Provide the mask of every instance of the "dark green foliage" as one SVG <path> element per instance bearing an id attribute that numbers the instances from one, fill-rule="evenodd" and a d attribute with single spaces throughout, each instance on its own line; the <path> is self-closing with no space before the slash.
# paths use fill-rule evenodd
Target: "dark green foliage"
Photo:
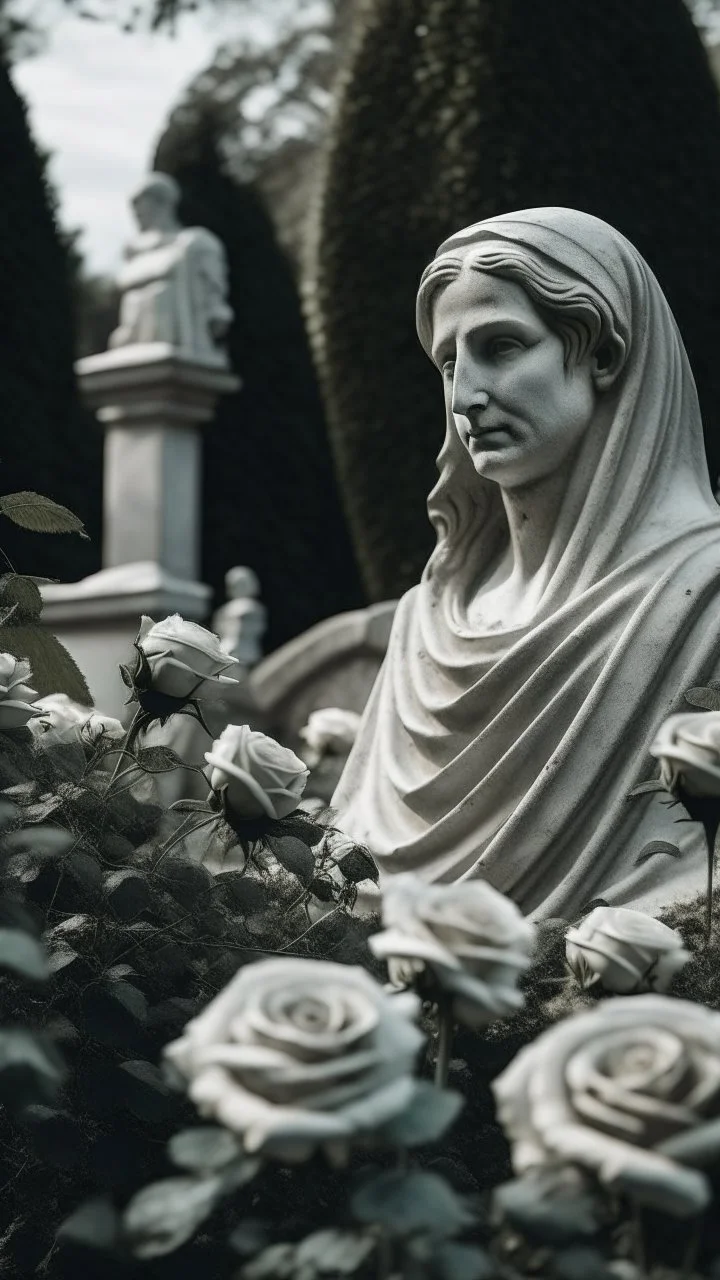
<path id="1" fill-rule="evenodd" d="M 218 130 L 209 106 L 174 118 L 159 145 L 153 167 L 175 175 L 184 193 L 179 212 L 184 223 L 204 225 L 220 237 L 227 249 L 230 275 L 230 302 L 236 316 L 228 339 L 231 364 L 244 380 L 241 392 L 221 399 L 212 423 L 204 428 L 202 576 L 223 599 L 225 571 L 238 564 L 247 564 L 257 572 L 269 617 L 268 649 L 278 646 L 326 616 L 362 604 L 362 593 L 339 501 L 321 405 L 291 270 L 275 239 L 270 220 L 253 189 L 235 183 L 223 171 L 217 145 Z"/>
<path id="2" fill-rule="evenodd" d="M 83 705 L 92 706 L 92 698 L 85 679 L 70 653 L 52 633 L 40 624 L 41 597 L 35 585 L 28 579 L 9 574 L 0 576 L 0 608 L 14 608 L 14 612 L 0 628 L 0 651 L 29 661 L 32 673 L 32 686 L 40 696 L 63 692 Z"/>
<path id="3" fill-rule="evenodd" d="M 47 1280 L 65 1280 L 77 1276 L 179 1278 L 205 1273 L 218 1280 L 231 1276 L 238 1263 L 224 1242 L 238 1222 L 238 1206 L 218 1212 L 196 1240 L 156 1263 L 124 1263 L 104 1253 L 114 1241 L 113 1204 L 120 1207 L 147 1183 L 176 1174 L 164 1149 L 172 1135 L 198 1122 L 192 1107 L 170 1087 L 158 1068 L 162 1049 L 243 964 L 284 947 L 297 954 L 329 956 L 352 963 L 366 963 L 366 926 L 339 909 L 309 930 L 297 871 L 267 879 L 259 866 L 216 879 L 180 845 L 163 855 L 184 817 L 135 800 L 128 791 L 105 797 L 108 775 L 95 771 L 82 778 L 76 747 L 33 747 L 29 733 L 20 730 L 0 741 L 0 792 L 0 824 L 9 830 L 6 849 L 0 836 L 0 931 L 23 927 L 45 942 L 51 978 L 32 987 L 11 972 L 0 974 L 0 1028 L 10 1025 L 49 1032 L 65 1061 L 67 1081 L 61 1097 L 37 1096 L 37 1080 L 30 1078 L 32 1106 L 18 1120 L 0 1109 L 0 1274 L 9 1280 L 33 1274 L 45 1257 Z M 258 1212 L 285 1227 L 305 1211 L 309 1222 L 331 1215 L 339 1193 L 330 1170 L 322 1170 L 312 1189 L 299 1190 L 307 1172 L 290 1175 L 298 1193 L 287 1202 L 288 1177 L 277 1170 L 264 1175 Z M 292 837 L 279 835 L 277 847 L 298 854 L 299 830 L 315 842 L 320 831 L 297 817 Z M 47 828 L 60 827 L 66 841 L 51 849 Z M 55 1232 L 65 1222 L 60 1248 L 54 1248 Z M 240 1200 L 240 1217 L 250 1205 Z"/>
<path id="4" fill-rule="evenodd" d="M 701 44 L 682 0 L 546 0 L 371 0 L 335 125 L 316 244 L 317 295 L 313 304 L 330 427 L 344 498 L 366 585 L 374 599 L 393 597 L 417 580 L 433 543 L 424 505 L 445 427 L 440 379 L 419 347 L 414 330 L 414 300 L 421 272 L 443 239 L 461 227 L 511 209 L 548 205 L 574 206 L 606 219 L 632 239 L 656 272 L 673 308 L 689 352 L 700 394 L 711 474 L 720 473 L 720 366 L 715 353 L 720 315 L 720 122 L 715 88 Z"/>
<path id="5" fill-rule="evenodd" d="M 3 521 L 0 545 L 16 569 L 73 581 L 100 567 L 99 537 L 101 522 L 101 433 L 80 405 L 73 375 L 74 343 L 69 254 L 58 233 L 54 211 L 54 198 L 45 176 L 43 158 L 38 154 L 29 131 L 25 106 L 15 89 L 0 49 L 0 240 L 0 278 L 2 282 L 2 305 L 0 309 L 0 420 L 3 426 L 0 453 L 0 493 L 36 489 L 75 511 L 87 526 L 92 540 L 86 543 L 66 533 L 48 542 Z"/>

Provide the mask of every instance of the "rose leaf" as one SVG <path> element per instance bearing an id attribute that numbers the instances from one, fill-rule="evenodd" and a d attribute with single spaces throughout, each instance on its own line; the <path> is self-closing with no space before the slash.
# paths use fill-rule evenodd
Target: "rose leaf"
<path id="1" fill-rule="evenodd" d="M 359 849 L 353 849 L 338 860 L 338 865 L 345 879 L 355 883 L 360 883 L 365 880 L 370 880 L 377 884 L 379 877 L 379 871 L 373 859 Z"/>
<path id="2" fill-rule="evenodd" d="M 658 779 L 652 779 L 639 784 L 628 794 L 628 800 L 645 794 L 660 791 L 666 791 L 667 789 L 663 783 Z"/>
<path id="3" fill-rule="evenodd" d="M 426 1081 L 417 1081 L 413 1099 L 406 1110 L 383 1127 L 383 1137 L 394 1146 L 417 1146 L 438 1141 L 458 1115 L 464 1103 L 463 1095 L 449 1090 L 440 1090 Z"/>
<path id="4" fill-rule="evenodd" d="M 365 1183 L 352 1195 L 351 1208 L 357 1222 L 385 1227 L 395 1237 L 422 1235 L 440 1238 L 452 1237 L 471 1225 L 473 1218 L 465 1203 L 442 1177 L 435 1174 L 416 1170 L 409 1172 L 395 1171 L 385 1172 Z"/>
<path id="5" fill-rule="evenodd" d="M 653 856 L 657 854 L 665 854 L 675 858 L 680 858 L 681 854 L 680 849 L 675 845 L 669 842 L 661 840 L 655 840 L 644 846 L 635 861 L 635 866 L 638 867 L 642 865 L 646 862 Z"/>
<path id="6" fill-rule="evenodd" d="M 241 1145 L 230 1131 L 219 1126 L 206 1125 L 184 1130 L 174 1135 L 168 1145 L 168 1154 L 171 1160 L 176 1166 L 197 1173 L 211 1172 L 228 1164 L 241 1154 Z"/>
<path id="7" fill-rule="evenodd" d="M 134 1256 L 141 1258 L 159 1257 L 172 1252 L 190 1239 L 216 1206 L 221 1191 L 218 1178 L 199 1179 L 187 1177 L 163 1179 L 146 1187 L 131 1199 L 123 1214 L 123 1227 L 127 1241 Z"/>
<path id="8" fill-rule="evenodd" d="M 44 496 L 31 491 L 21 491 L 0 497 L 0 513 L 22 528 L 35 532 L 46 533 L 61 533 L 76 532 L 87 539 L 82 521 L 67 508 Z"/>
<path id="9" fill-rule="evenodd" d="M 520 1231 L 529 1241 L 555 1246 L 594 1236 L 599 1230 L 599 1202 L 597 1197 L 580 1183 L 572 1188 L 562 1187 L 558 1179 L 558 1171 L 553 1171 L 546 1177 L 541 1173 L 509 1181 L 494 1192 L 493 1201 L 494 1207 L 509 1224 Z"/>
<path id="10" fill-rule="evenodd" d="M 432 1256 L 432 1275 L 439 1280 L 490 1280 L 498 1275 L 496 1265 L 486 1251 L 476 1246 L 449 1242 L 443 1244 Z"/>
<path id="11" fill-rule="evenodd" d="M 691 706 L 702 710 L 713 711 L 720 710 L 720 685 L 716 682 L 711 682 L 706 686 L 690 688 L 685 695 L 686 702 Z"/>
<path id="12" fill-rule="evenodd" d="M 38 1036 L 23 1030 L 0 1030 L 0 1103 L 8 1106 L 13 1111 L 39 1101 L 52 1102 L 56 1095 L 64 1073 L 62 1063 L 54 1047 Z"/>
<path id="13" fill-rule="evenodd" d="M 315 877 L 308 886 L 308 891 L 321 901 L 325 902 L 334 901 L 336 893 L 336 887 L 333 882 L 325 878 Z"/>
<path id="14" fill-rule="evenodd" d="M 2 841 L 3 852 L 11 854 L 30 854 L 41 858 L 58 856 L 66 852 L 76 841 L 76 837 L 70 832 L 51 826 L 31 826 L 4 835 Z"/>
<path id="15" fill-rule="evenodd" d="M 113 1250 L 117 1242 L 120 1226 L 120 1217 L 111 1202 L 104 1198 L 94 1198 L 83 1203 L 62 1223 L 57 1232 L 59 1240 L 90 1248 L 107 1251 Z"/>
<path id="16" fill-rule="evenodd" d="M 315 864 L 315 859 L 311 849 L 302 841 L 296 837 L 290 836 L 277 837 L 269 835 L 267 842 L 273 854 L 282 867 L 298 877 L 303 884 L 307 884 L 313 875 Z"/>
<path id="17" fill-rule="evenodd" d="M 43 980 L 49 976 L 49 970 L 47 956 L 40 942 L 21 929 L 0 927 L 0 969 L 12 971 L 28 979 L 35 980 Z"/>
<path id="18" fill-rule="evenodd" d="M 150 773 L 159 773 L 168 772 L 178 768 L 185 767 L 185 762 L 174 750 L 166 746 L 154 746 L 141 749 L 136 753 L 134 758 L 136 765 L 144 771 Z"/>
<path id="19" fill-rule="evenodd" d="M 308 1236 L 297 1246 L 296 1257 L 296 1265 L 299 1270 L 306 1267 L 319 1275 L 336 1276 L 351 1275 L 359 1269 L 376 1247 L 377 1241 L 371 1236 L 356 1232 L 330 1228 L 318 1231 Z"/>

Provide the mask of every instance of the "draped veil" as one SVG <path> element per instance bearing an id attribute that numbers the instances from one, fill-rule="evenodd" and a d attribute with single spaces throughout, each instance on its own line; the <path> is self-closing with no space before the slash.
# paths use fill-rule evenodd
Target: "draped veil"
<path id="1" fill-rule="evenodd" d="M 632 245 L 604 222 L 574 210 L 550 208 L 512 213 L 468 227 L 442 244 L 436 258 L 486 244 L 526 246 L 557 274 L 587 282 L 600 298 L 628 352 L 614 388 L 600 399 L 575 461 L 540 574 L 540 592 L 532 620 L 520 628 L 488 632 L 470 622 L 467 611 L 503 535 L 504 512 L 496 486 L 476 476 L 450 414 L 438 464 L 442 476 L 428 503 L 439 541 L 420 582 L 399 603 L 386 658 L 333 802 L 339 827 L 370 846 L 384 874 L 413 869 L 432 882 L 484 877 L 536 917 L 577 915 L 594 898 L 653 910 L 702 890 L 704 861 L 701 836 L 659 792 L 628 799 L 631 789 L 655 771 L 647 747 L 665 716 L 684 707 L 683 693 L 716 677 L 720 670 L 720 513 L 709 484 L 695 384 L 674 319 L 653 273 Z M 457 513 L 469 500 L 472 510 L 470 536 Z"/>

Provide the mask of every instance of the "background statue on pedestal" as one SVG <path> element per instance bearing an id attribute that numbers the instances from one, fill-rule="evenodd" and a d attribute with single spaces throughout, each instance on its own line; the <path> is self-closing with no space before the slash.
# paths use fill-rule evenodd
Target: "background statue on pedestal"
<path id="1" fill-rule="evenodd" d="M 703 832 L 659 791 L 628 799 L 636 785 L 657 773 L 648 748 L 666 715 L 683 707 L 685 693 L 720 676 L 720 513 L 709 483 L 695 383 L 667 301 L 649 267 L 625 237 L 591 215 L 557 207 L 521 211 L 475 224 L 444 241 L 421 281 L 417 308 L 418 336 L 445 384 L 446 433 L 428 509 L 438 540 L 419 584 L 399 602 L 387 655 L 333 803 L 340 828 L 369 846 L 385 875 L 410 869 L 437 883 L 481 876 L 537 917 L 576 916 L 595 898 L 654 911 L 705 888 Z"/>
<path id="2" fill-rule="evenodd" d="M 222 344 L 234 315 L 227 302 L 227 270 L 225 250 L 217 237 L 203 227 L 182 227 L 176 214 L 181 189 L 171 176 L 152 172 L 132 197 L 131 203 L 140 231 L 126 247 L 125 260 L 117 280 L 121 293 L 119 324 L 109 338 L 109 348 L 146 343 L 168 343 L 192 360 L 227 366 L 228 362 Z"/>

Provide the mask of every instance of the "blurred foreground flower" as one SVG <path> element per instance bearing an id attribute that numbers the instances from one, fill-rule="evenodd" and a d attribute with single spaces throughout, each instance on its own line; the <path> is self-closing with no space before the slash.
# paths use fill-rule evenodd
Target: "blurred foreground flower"
<path id="1" fill-rule="evenodd" d="M 566 932 L 566 956 L 568 965 L 583 990 L 599 984 L 608 992 L 627 994 L 649 991 L 665 992 L 674 977 L 690 959 L 690 953 L 685 949 L 680 934 L 661 922 L 641 912 L 628 909 L 598 906 L 576 927 Z"/>
<path id="2" fill-rule="evenodd" d="M 80 741 L 91 744 L 104 734 L 109 738 L 118 738 L 123 736 L 125 731 L 120 721 L 114 717 L 97 712 L 76 702 L 63 693 L 56 693 L 38 699 L 34 705 L 39 713 L 29 724 L 32 733 L 41 739 L 49 735 L 53 740 L 68 741 Z"/>
<path id="3" fill-rule="evenodd" d="M 691 796 L 706 797 L 720 797 L 720 712 L 707 711 L 677 714 L 669 717 L 662 725 L 650 748 L 650 753 L 660 761 L 662 784 L 673 794 L 684 792 Z"/>
<path id="4" fill-rule="evenodd" d="M 352 1145 L 398 1144 L 410 1140 L 403 1123 L 426 1141 L 437 1135 L 438 1120 L 427 1100 L 428 1086 L 412 1078 L 423 1036 L 415 1024 L 420 1005 L 414 994 L 388 995 L 363 969 L 330 962 L 278 957 L 247 965 L 165 1051 L 166 1058 L 187 1082 L 189 1096 L 203 1116 L 215 1119 L 242 1138 L 243 1150 L 293 1162 L 305 1160 L 319 1147 L 334 1161 L 344 1162 Z M 439 1102 L 443 1129 L 458 1109 L 459 1099 L 447 1093 Z"/>
<path id="5" fill-rule="evenodd" d="M 286 817 L 296 810 L 304 792 L 309 774 L 306 764 L 292 752 L 268 736 L 245 725 L 228 725 L 204 757 L 211 769 L 209 780 L 213 790 L 223 792 L 224 804 L 227 814 L 243 821 L 266 817 L 277 820 Z"/>
<path id="6" fill-rule="evenodd" d="M 470 1026 L 482 1027 L 523 1007 L 523 996 L 517 989 L 518 976 L 530 966 L 535 936 L 534 926 L 524 918 L 515 904 L 484 881 L 474 880 L 451 884 L 427 884 L 411 872 L 390 877 L 382 888 L 382 919 L 385 929 L 369 938 L 369 946 L 376 956 L 387 960 L 390 980 L 400 986 L 414 985 L 422 974 L 423 993 L 439 1001 L 450 1000 L 455 1019 Z"/>
<path id="7" fill-rule="evenodd" d="M 511 1143 L 514 1168 L 521 1174 L 574 1166 L 591 1173 L 608 1191 L 680 1217 L 701 1212 L 712 1199 L 709 1183 L 699 1168 L 715 1163 L 720 1155 L 720 1014 L 688 1001 L 655 995 L 604 1002 L 591 1012 L 578 1014 L 550 1028 L 519 1054 L 493 1085 L 500 1121 Z"/>
<path id="8" fill-rule="evenodd" d="M 36 713 L 37 692 L 30 686 L 32 675 L 29 662 L 23 659 L 19 659 L 8 653 L 1 653 L 0 658 L 0 731 L 25 727 Z"/>
<path id="9" fill-rule="evenodd" d="M 311 713 L 304 728 L 300 730 L 300 735 L 307 747 L 307 761 L 313 769 L 326 754 L 342 756 L 348 754 L 355 741 L 361 718 L 356 712 L 334 707 L 326 707 Z"/>

